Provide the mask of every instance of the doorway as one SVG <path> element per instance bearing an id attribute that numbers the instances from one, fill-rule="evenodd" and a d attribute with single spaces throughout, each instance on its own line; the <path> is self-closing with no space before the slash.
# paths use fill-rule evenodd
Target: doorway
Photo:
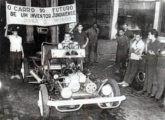
<path id="1" fill-rule="evenodd" d="M 156 2 L 152 0 L 153 1 L 133 1 L 129 2 L 125 0 L 121 0 L 119 3 L 119 9 L 117 25 L 118 23 L 118 29 L 121 28 L 124 23 L 127 23 L 130 30 L 134 32 L 135 31 L 140 30 L 142 32 L 142 36 L 145 38 L 147 37 L 148 31 L 154 27 L 155 12 L 155 8 Z"/>

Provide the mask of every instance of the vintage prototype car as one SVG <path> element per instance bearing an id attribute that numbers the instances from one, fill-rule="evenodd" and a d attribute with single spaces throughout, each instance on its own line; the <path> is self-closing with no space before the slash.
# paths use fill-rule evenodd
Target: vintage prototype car
<path id="1" fill-rule="evenodd" d="M 41 61 L 41 66 L 38 66 L 30 70 L 30 73 L 36 80 L 40 85 L 39 94 L 38 106 L 40 110 L 40 113 L 43 118 L 49 117 L 50 107 L 55 107 L 57 111 L 62 112 L 67 112 L 76 111 L 80 109 L 83 105 L 92 104 L 97 104 L 100 108 L 104 109 L 111 108 L 115 108 L 119 106 L 123 100 L 127 98 L 124 96 L 120 96 L 120 90 L 115 80 L 111 79 L 107 79 L 103 80 L 93 78 L 89 73 L 84 71 L 83 64 L 83 60 L 85 56 L 85 49 L 80 49 L 77 43 L 69 43 L 67 47 L 62 44 L 55 45 L 51 44 L 44 43 L 42 44 Z"/>

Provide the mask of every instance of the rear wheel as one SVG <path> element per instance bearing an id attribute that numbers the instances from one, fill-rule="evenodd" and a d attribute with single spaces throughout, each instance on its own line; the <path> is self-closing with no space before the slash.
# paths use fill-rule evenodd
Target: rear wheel
<path id="1" fill-rule="evenodd" d="M 49 98 L 48 93 L 46 86 L 47 85 L 42 84 L 40 85 L 39 96 L 38 104 L 40 111 L 41 118 L 42 116 L 45 120 L 46 119 L 49 117 L 50 109 L 48 105 L 47 104 Z"/>
<path id="2" fill-rule="evenodd" d="M 112 80 L 107 81 L 105 85 L 103 86 L 108 86 L 108 87 L 110 91 L 108 95 L 106 95 L 100 92 L 101 97 L 113 97 L 120 96 L 120 91 L 119 87 L 117 83 L 114 79 L 110 79 Z M 111 103 L 99 103 L 98 105 L 103 108 L 111 107 L 116 106 L 121 103 L 117 102 L 113 102 Z"/>

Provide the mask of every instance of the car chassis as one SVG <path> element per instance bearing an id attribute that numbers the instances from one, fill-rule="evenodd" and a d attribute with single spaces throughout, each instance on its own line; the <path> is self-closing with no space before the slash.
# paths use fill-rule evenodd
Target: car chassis
<path id="1" fill-rule="evenodd" d="M 40 84 L 39 95 L 38 106 L 40 110 L 40 113 L 43 118 L 49 117 L 50 107 L 55 107 L 57 111 L 62 112 L 70 112 L 79 110 L 83 105 L 92 104 L 96 104 L 102 109 L 115 108 L 119 106 L 123 100 L 127 98 L 124 96 L 120 96 L 120 90 L 117 83 L 114 79 L 108 79 L 102 80 L 94 78 L 89 72 L 85 72 L 83 65 L 83 60 L 85 57 L 85 50 L 74 46 L 73 44 L 69 44 L 67 48 L 66 47 L 60 48 L 56 45 L 45 43 L 43 43 L 41 47 L 42 48 L 41 57 L 41 66 L 37 66 L 33 69 L 29 70 L 30 75 Z"/>

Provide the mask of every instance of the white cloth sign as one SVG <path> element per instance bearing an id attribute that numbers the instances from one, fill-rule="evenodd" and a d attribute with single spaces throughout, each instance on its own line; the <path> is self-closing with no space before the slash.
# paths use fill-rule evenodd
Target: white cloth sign
<path id="1" fill-rule="evenodd" d="M 76 22 L 76 8 L 75 4 L 71 4 L 63 6 L 51 7 L 45 7 L 47 8 L 41 7 L 34 7 L 22 6 L 10 4 L 6 3 L 6 14 L 7 24 L 14 24 L 29 25 L 46 26 L 51 26 L 61 24 Z"/>

